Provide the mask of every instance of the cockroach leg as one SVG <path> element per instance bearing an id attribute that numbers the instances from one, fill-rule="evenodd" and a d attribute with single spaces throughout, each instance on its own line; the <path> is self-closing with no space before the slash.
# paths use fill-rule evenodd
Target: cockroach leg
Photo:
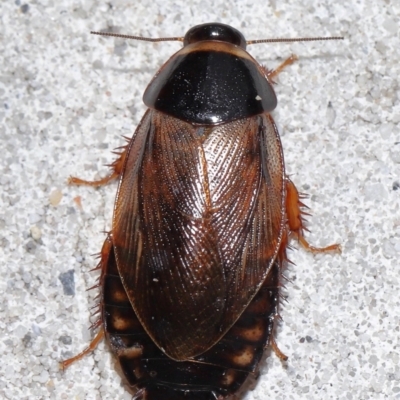
<path id="1" fill-rule="evenodd" d="M 270 345 L 274 352 L 281 361 L 286 361 L 288 360 L 288 356 L 285 355 L 279 348 L 275 340 L 273 335 L 271 335 L 270 340 Z"/>
<path id="2" fill-rule="evenodd" d="M 320 248 L 315 247 L 309 244 L 305 238 L 304 239 L 303 230 L 305 229 L 303 225 L 303 217 L 306 213 L 301 210 L 302 207 L 307 207 L 301 201 L 301 197 L 297 189 L 291 180 L 287 178 L 286 181 L 286 211 L 289 229 L 292 235 L 296 237 L 303 247 L 307 250 L 315 253 L 318 252 L 327 252 L 332 251 L 341 252 L 341 248 L 339 244 L 335 244 Z"/>
<path id="3" fill-rule="evenodd" d="M 275 69 L 270 71 L 267 71 L 267 76 L 270 81 L 273 81 L 275 77 L 279 76 L 278 75 L 283 69 L 292 64 L 299 59 L 298 58 L 296 55 L 295 55 L 293 54 L 289 57 Z"/>
<path id="4" fill-rule="evenodd" d="M 315 247 L 309 244 L 303 235 L 299 235 L 297 232 L 297 236 L 299 241 L 305 249 L 314 253 L 335 251 L 333 252 L 341 253 L 341 248 L 340 244 L 335 244 L 320 248 Z"/>
<path id="5" fill-rule="evenodd" d="M 100 341 L 104 338 L 105 334 L 102 320 L 101 317 L 98 321 L 93 324 L 93 327 L 101 326 L 99 331 L 91 342 L 88 347 L 81 352 L 75 356 L 61 362 L 60 363 L 60 368 L 64 370 L 68 367 L 73 363 L 81 359 L 95 349 Z M 100 279 L 100 283 L 94 287 L 98 287 L 103 282 L 106 269 L 109 259 L 110 253 L 112 249 L 112 241 L 111 236 L 109 233 L 103 245 L 100 255 L 100 261 L 98 265 L 95 269 L 101 269 Z"/>
<path id="6" fill-rule="evenodd" d="M 68 181 L 68 185 L 84 185 L 97 187 L 102 186 L 107 184 L 111 181 L 118 178 L 122 171 L 124 165 L 126 154 L 126 150 L 125 145 L 122 152 L 113 152 L 119 156 L 114 162 L 108 166 L 111 167 L 112 171 L 109 175 L 99 180 L 91 181 L 84 180 L 77 177 L 70 177 Z"/>
<path id="7" fill-rule="evenodd" d="M 94 339 L 92 341 L 87 348 L 86 348 L 81 352 L 75 356 L 61 362 L 60 363 L 60 367 L 63 371 L 64 370 L 69 367 L 72 363 L 81 359 L 95 349 L 100 341 L 104 338 L 105 334 L 103 329 L 101 329 L 96 335 Z"/>

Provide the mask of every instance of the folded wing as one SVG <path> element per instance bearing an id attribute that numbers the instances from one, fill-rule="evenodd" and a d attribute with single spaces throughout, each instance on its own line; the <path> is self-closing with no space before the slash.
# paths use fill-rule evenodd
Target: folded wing
<path id="1" fill-rule="evenodd" d="M 167 355 L 176 360 L 183 360 L 202 353 L 218 341 L 238 318 L 261 286 L 276 255 L 279 245 L 283 222 L 283 162 L 279 139 L 272 121 L 267 115 L 236 121 L 216 127 L 197 127 L 151 109 L 146 113 L 129 146 L 126 163 L 118 192 L 113 224 L 113 239 L 118 267 L 123 283 L 137 316 L 152 339 Z"/>

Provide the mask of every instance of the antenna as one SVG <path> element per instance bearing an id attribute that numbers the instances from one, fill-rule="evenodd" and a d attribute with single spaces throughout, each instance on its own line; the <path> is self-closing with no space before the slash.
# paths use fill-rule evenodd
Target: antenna
<path id="1" fill-rule="evenodd" d="M 262 39 L 246 41 L 247 45 L 253 44 L 268 43 L 289 43 L 294 42 L 317 41 L 342 40 L 345 38 L 341 36 L 333 36 L 331 37 L 314 37 L 292 38 L 284 38 L 266 39 Z M 151 42 L 179 41 L 182 42 L 184 41 L 184 37 L 173 37 L 155 38 L 151 38 L 139 36 L 126 35 L 117 33 L 103 32 L 92 31 L 89 33 L 96 35 L 113 37 L 120 38 L 137 40 Z"/>
<path id="2" fill-rule="evenodd" d="M 275 43 L 279 42 L 288 43 L 292 42 L 313 41 L 319 41 L 338 40 L 342 40 L 345 38 L 341 36 L 333 36 L 331 37 L 315 37 L 293 38 L 285 38 L 267 39 L 263 39 L 246 41 L 247 46 L 248 45 L 252 44 L 267 43 Z"/>
<path id="3" fill-rule="evenodd" d="M 89 33 L 96 35 L 107 36 L 121 38 L 138 40 L 150 42 L 154 42 L 173 41 L 178 41 L 183 42 L 185 38 L 181 37 L 175 37 L 155 38 L 151 38 L 139 36 L 135 36 L 119 34 L 115 33 L 101 32 L 92 31 Z"/>

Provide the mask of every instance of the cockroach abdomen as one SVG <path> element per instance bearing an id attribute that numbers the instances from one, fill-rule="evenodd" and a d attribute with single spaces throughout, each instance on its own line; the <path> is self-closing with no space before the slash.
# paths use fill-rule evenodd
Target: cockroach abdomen
<path id="1" fill-rule="evenodd" d="M 249 375 L 255 371 L 272 332 L 275 317 L 277 313 L 280 267 L 278 261 L 274 263 L 262 287 L 236 323 L 220 341 L 202 355 L 186 361 L 175 361 L 166 356 L 154 343 L 142 327 L 126 295 L 117 267 L 113 247 L 109 246 L 108 259 L 103 259 L 102 278 L 102 309 L 105 333 L 112 351 L 118 360 L 123 374 L 131 387 L 140 389 L 135 399 L 152 400 L 214 400 L 221 399 L 237 391 Z M 108 238 L 105 245 L 109 245 L 112 238 Z"/>

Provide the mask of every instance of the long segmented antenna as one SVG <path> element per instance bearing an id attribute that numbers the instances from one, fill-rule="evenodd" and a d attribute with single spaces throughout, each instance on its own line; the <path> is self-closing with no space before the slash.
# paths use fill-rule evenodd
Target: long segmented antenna
<path id="1" fill-rule="evenodd" d="M 246 41 L 247 45 L 253 44 L 268 43 L 290 43 L 294 42 L 317 41 L 342 40 L 345 38 L 341 36 L 333 36 L 331 37 L 315 37 L 293 38 L 285 38 L 267 39 L 263 39 Z M 173 37 L 155 38 L 151 38 L 139 36 L 126 35 L 122 34 L 115 33 L 103 32 L 91 31 L 90 33 L 95 35 L 115 37 L 120 38 L 137 40 L 151 42 L 177 41 L 183 42 L 185 37 Z"/>
<path id="2" fill-rule="evenodd" d="M 338 40 L 342 40 L 345 38 L 341 36 L 333 36 L 331 37 L 315 37 L 293 38 L 285 38 L 267 39 L 263 39 L 246 41 L 247 46 L 248 45 L 252 44 L 267 43 L 280 43 L 278 42 L 287 43 L 295 42 L 310 41 L 319 41 Z"/>
<path id="3" fill-rule="evenodd" d="M 174 41 L 178 41 L 183 42 L 185 38 L 181 37 L 175 37 L 155 38 L 151 38 L 139 36 L 124 35 L 122 34 L 113 33 L 101 32 L 91 31 L 90 33 L 95 35 L 108 36 L 120 38 L 139 40 L 144 41 L 153 42 Z"/>

